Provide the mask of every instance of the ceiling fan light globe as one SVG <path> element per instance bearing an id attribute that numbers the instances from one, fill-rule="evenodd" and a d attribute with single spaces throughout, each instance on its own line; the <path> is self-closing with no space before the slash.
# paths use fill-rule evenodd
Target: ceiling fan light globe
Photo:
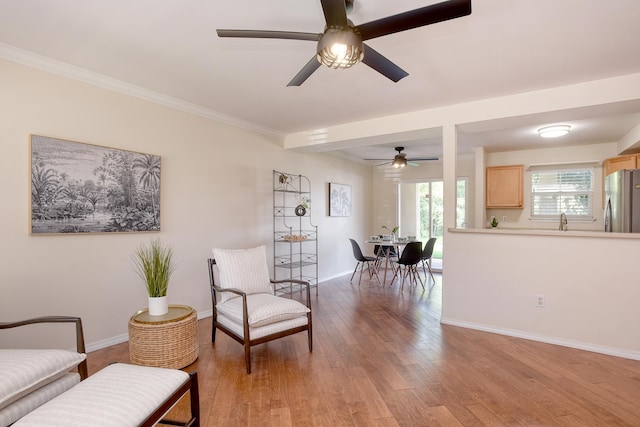
<path id="1" fill-rule="evenodd" d="M 347 51 L 348 47 L 346 44 L 340 43 L 335 43 L 329 48 L 330 50 L 331 55 L 335 57 L 338 61 L 344 61 L 347 56 Z"/>
<path id="2" fill-rule="evenodd" d="M 402 158 L 403 157 L 396 156 L 393 161 L 391 165 L 395 168 L 403 168 L 405 167 L 407 163 L 406 159 Z"/>
<path id="3" fill-rule="evenodd" d="M 327 29 L 318 42 L 317 51 L 317 60 L 322 64 L 332 68 L 349 68 L 362 60 L 364 56 L 364 52 L 361 37 L 351 27 L 331 27 Z"/>

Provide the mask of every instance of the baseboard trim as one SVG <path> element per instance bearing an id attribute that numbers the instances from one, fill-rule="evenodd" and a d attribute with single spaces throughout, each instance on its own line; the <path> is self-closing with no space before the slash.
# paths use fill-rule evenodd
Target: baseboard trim
<path id="1" fill-rule="evenodd" d="M 614 348 L 560 338 L 516 330 L 495 327 L 478 323 L 443 317 L 440 322 L 442 324 L 466 328 L 508 336 L 567 347 L 582 350 L 613 356 L 634 360 L 640 360 L 640 352 L 626 349 Z"/>
<path id="2" fill-rule="evenodd" d="M 107 347 L 125 342 L 127 342 L 129 338 L 127 333 L 95 342 L 89 343 L 85 346 L 87 352 L 96 351 Z"/>
<path id="3" fill-rule="evenodd" d="M 200 312 L 197 313 L 197 318 L 198 320 L 209 317 L 212 317 L 213 313 L 213 312 L 212 308 L 211 310 L 207 310 Z"/>
<path id="4" fill-rule="evenodd" d="M 343 272 L 323 278 L 319 280 L 319 283 L 327 282 L 328 281 L 345 276 L 346 275 L 352 273 L 352 270 L 348 270 L 348 271 Z"/>

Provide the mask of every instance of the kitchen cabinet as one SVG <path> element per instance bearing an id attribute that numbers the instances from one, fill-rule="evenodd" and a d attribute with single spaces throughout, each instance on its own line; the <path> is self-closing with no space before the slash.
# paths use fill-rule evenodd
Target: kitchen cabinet
<path id="1" fill-rule="evenodd" d="M 523 208 L 523 165 L 506 165 L 504 166 L 497 166 L 487 167 L 485 179 L 486 187 L 486 208 Z"/>
<path id="2" fill-rule="evenodd" d="M 604 177 L 605 177 L 616 171 L 626 169 L 636 169 L 638 164 L 638 155 L 634 154 L 632 155 L 619 156 L 613 158 L 605 159 L 603 163 L 604 173 Z"/>

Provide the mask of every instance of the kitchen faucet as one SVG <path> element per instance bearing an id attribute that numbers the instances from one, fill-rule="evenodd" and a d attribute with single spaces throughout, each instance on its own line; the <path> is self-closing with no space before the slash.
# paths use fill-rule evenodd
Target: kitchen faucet
<path id="1" fill-rule="evenodd" d="M 560 215 L 560 218 L 559 231 L 567 231 L 568 229 L 568 224 L 566 215 L 563 211 Z"/>

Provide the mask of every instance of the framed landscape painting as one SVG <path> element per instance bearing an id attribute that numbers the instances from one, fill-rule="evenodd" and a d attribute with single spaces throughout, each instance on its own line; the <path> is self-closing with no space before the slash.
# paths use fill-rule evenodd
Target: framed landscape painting
<path id="1" fill-rule="evenodd" d="M 69 141 L 43 136 L 31 135 L 31 179 L 30 230 L 31 234 L 83 233 L 142 232 L 160 231 L 160 156 Z"/>
<path id="2" fill-rule="evenodd" d="M 351 215 L 351 186 L 343 184 L 329 183 L 329 215 L 331 216 L 346 217 Z"/>

